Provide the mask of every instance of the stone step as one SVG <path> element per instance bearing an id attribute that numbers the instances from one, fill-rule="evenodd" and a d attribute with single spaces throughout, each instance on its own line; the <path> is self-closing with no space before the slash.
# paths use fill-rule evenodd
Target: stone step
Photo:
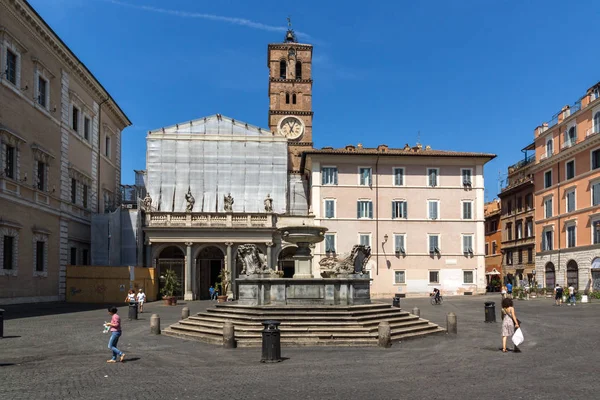
<path id="1" fill-rule="evenodd" d="M 229 320 L 242 320 L 259 322 L 269 320 L 276 320 L 281 322 L 282 320 L 291 321 L 328 321 L 332 319 L 342 321 L 356 321 L 356 318 L 349 315 L 340 316 L 334 315 L 286 315 L 282 314 L 264 315 L 245 315 L 240 313 L 232 314 L 213 311 L 214 312 L 200 313 L 197 314 L 198 317 L 203 316 L 201 317 L 207 316 L 218 317 Z"/>
<path id="2" fill-rule="evenodd" d="M 279 327 L 282 334 L 289 332 L 348 332 L 357 331 L 370 332 L 371 330 L 358 325 L 345 327 L 317 326 L 290 326 L 284 325 Z M 194 321 L 184 320 L 179 322 L 180 325 L 202 327 L 221 330 L 223 329 L 223 323 L 208 322 L 202 321 Z M 244 332 L 256 332 L 261 333 L 264 328 L 260 325 L 240 325 L 234 324 L 236 333 L 241 331 Z"/>
<path id="3" fill-rule="evenodd" d="M 338 338 L 332 339 L 322 339 L 296 340 L 298 339 L 288 340 L 281 338 L 281 347 L 303 347 L 316 346 L 357 347 L 372 347 L 377 346 L 377 339 Z M 237 341 L 237 347 L 252 347 L 256 348 L 262 346 L 262 341 L 258 339 L 245 339 Z"/>
<path id="4" fill-rule="evenodd" d="M 326 320 L 321 321 L 309 320 L 305 320 L 301 321 L 281 321 L 280 327 L 291 326 L 309 326 L 337 326 L 359 327 L 362 326 L 354 321 L 348 321 Z M 262 330 L 262 323 L 263 319 L 233 319 L 226 317 L 214 317 L 211 313 L 210 315 L 194 316 L 188 318 L 189 320 L 211 322 L 218 323 L 222 323 L 228 320 L 232 322 L 236 325 L 260 326 Z"/>
<path id="5" fill-rule="evenodd" d="M 336 311 L 355 311 L 375 309 L 389 308 L 390 304 L 378 303 L 367 304 L 361 305 L 339 306 L 299 305 L 273 306 L 249 306 L 239 305 L 234 303 L 230 304 L 226 303 L 216 303 L 216 309 L 234 309 L 250 311 L 252 310 L 261 312 L 266 311 L 282 311 L 286 312 L 301 311 L 313 312 L 314 311 L 322 311 L 329 312 L 333 310 Z"/>
<path id="6" fill-rule="evenodd" d="M 422 331 L 418 331 L 399 334 L 392 335 L 392 341 L 401 341 L 405 340 L 416 339 L 431 335 L 440 334 L 446 334 L 446 330 L 434 325 L 431 329 L 426 331 L 427 332 Z"/>
<path id="7" fill-rule="evenodd" d="M 342 338 L 357 337 L 377 337 L 377 333 L 370 332 L 366 330 L 329 331 L 318 330 L 318 331 L 293 330 L 289 331 L 281 331 L 281 338 L 303 337 L 304 338 L 331 338 L 338 337 Z M 222 336 L 222 328 L 218 329 L 201 326 L 195 326 L 184 324 L 175 324 L 170 327 L 172 330 L 182 332 L 180 331 L 199 333 L 216 336 L 214 337 Z M 239 339 L 246 338 L 262 338 L 261 330 L 242 330 L 244 331 L 236 330 L 235 337 Z"/>
<path id="8" fill-rule="evenodd" d="M 308 316 L 352 316 L 352 312 L 345 310 L 319 311 L 297 311 L 273 310 L 264 311 L 252 310 L 245 311 L 238 308 L 217 308 L 215 309 L 207 309 L 206 313 L 214 313 L 232 315 L 260 316 L 267 319 L 282 315 L 289 316 L 287 315 Z"/>

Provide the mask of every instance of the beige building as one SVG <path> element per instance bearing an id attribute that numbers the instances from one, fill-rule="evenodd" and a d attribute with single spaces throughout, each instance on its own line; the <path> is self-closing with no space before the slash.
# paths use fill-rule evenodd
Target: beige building
<path id="1" fill-rule="evenodd" d="M 372 279 L 371 296 L 376 297 L 388 297 L 397 293 L 413 295 L 427 294 L 437 287 L 445 294 L 485 293 L 484 228 L 484 188 L 483 165 L 495 156 L 491 154 L 433 150 L 423 146 L 393 148 L 383 145 L 373 148 L 349 145 L 341 149 L 326 148 L 304 151 L 303 165 L 311 163 L 311 206 L 315 216 L 315 223 L 329 228 L 324 241 L 315 247 L 315 261 L 338 254 L 348 253 L 356 243 L 371 246 L 370 274 Z M 315 276 L 319 275 L 319 266 L 316 262 L 312 269 Z"/>
<path id="2" fill-rule="evenodd" d="M 120 153 L 121 131 L 131 123 L 102 85 L 25 0 L 0 0 L 0 166 L 0 304 L 62 300 L 65 295 L 65 272 L 67 264 L 88 264 L 90 260 L 90 227 L 92 214 L 110 209 L 120 202 Z"/>

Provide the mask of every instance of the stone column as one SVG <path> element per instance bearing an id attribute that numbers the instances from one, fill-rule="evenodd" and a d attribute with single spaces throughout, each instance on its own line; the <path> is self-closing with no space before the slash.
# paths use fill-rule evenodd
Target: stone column
<path id="1" fill-rule="evenodd" d="M 185 245 L 187 246 L 186 259 L 185 282 L 185 289 L 184 300 L 193 300 L 192 281 L 192 248 L 193 242 L 186 242 Z"/>
<path id="2" fill-rule="evenodd" d="M 266 243 L 267 249 L 267 265 L 269 269 L 277 269 L 273 267 L 272 258 L 272 248 L 274 244 L 272 242 L 268 242 Z"/>
<path id="3" fill-rule="evenodd" d="M 226 242 L 225 245 L 227 246 L 226 255 L 226 260 L 227 264 L 226 267 L 230 273 L 230 280 L 231 280 L 227 294 L 229 298 L 233 299 L 234 295 L 235 273 L 234 269 L 235 267 L 235 263 L 233 259 L 232 253 L 232 249 L 233 243 L 231 242 Z"/>

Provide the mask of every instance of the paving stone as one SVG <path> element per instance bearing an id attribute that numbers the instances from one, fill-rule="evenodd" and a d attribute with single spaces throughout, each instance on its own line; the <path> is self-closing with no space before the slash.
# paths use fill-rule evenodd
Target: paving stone
<path id="1" fill-rule="evenodd" d="M 205 310 L 212 302 L 186 302 L 175 307 L 167 307 L 158 302 L 147 304 L 138 321 L 127 321 L 127 306 L 120 306 L 124 330 L 119 345 L 129 361 L 122 364 L 107 364 L 110 353 L 107 347 L 108 335 L 102 333 L 102 323 L 109 319 L 105 307 L 67 304 L 6 306 L 5 334 L 8 338 L 0 340 L 0 399 L 100 399 L 113 398 L 142 399 L 262 399 L 266 397 L 294 399 L 423 399 L 529 399 L 590 398 L 600 389 L 595 360 L 600 355 L 597 349 L 600 324 L 600 302 L 569 307 L 555 307 L 549 298 L 515 302 L 517 314 L 522 322 L 525 338 L 521 354 L 499 352 L 501 345 L 500 296 L 446 297 L 442 306 L 432 306 L 427 299 L 402 299 L 402 309 L 420 308 L 422 317 L 444 326 L 447 312 L 455 312 L 458 320 L 458 336 L 439 335 L 395 344 L 390 349 L 341 347 L 282 348 L 283 363 L 260 364 L 260 348 L 225 349 L 204 343 L 150 334 L 150 318 L 153 313 L 160 314 L 162 327 L 179 321 L 182 306 L 189 306 L 191 314 Z M 484 301 L 496 301 L 497 323 L 484 323 Z"/>

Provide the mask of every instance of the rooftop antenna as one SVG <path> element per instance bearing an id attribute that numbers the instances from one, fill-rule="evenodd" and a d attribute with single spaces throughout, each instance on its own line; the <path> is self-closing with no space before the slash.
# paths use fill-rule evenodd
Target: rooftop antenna
<path id="1" fill-rule="evenodd" d="M 291 20 L 291 16 L 288 16 L 287 19 L 288 29 L 290 29 L 291 31 L 292 25 Z"/>
<path id="2" fill-rule="evenodd" d="M 417 145 L 420 144 L 420 130 L 418 131 L 417 140 Z"/>

